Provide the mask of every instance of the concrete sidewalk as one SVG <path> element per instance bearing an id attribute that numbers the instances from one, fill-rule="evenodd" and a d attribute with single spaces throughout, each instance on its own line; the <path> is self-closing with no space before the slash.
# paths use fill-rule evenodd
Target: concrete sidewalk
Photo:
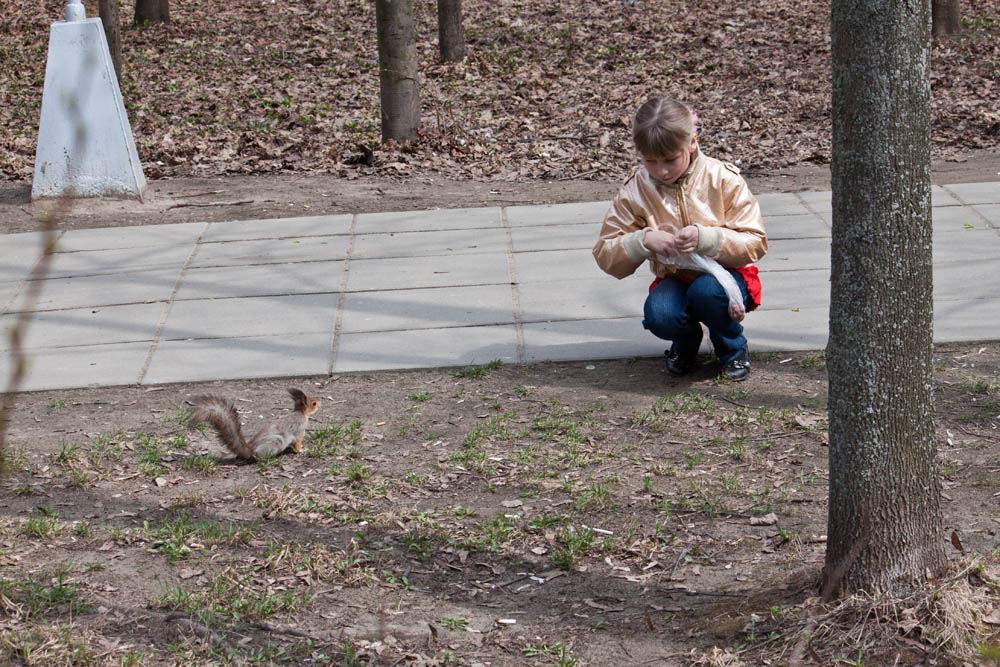
<path id="1" fill-rule="evenodd" d="M 574 204 L 439 210 L 66 231 L 63 235 L 26 341 L 32 368 L 25 386 L 27 390 L 301 375 L 477 364 L 659 356 L 666 345 L 641 329 L 641 310 L 650 276 L 645 266 L 622 282 L 601 273 L 589 254 L 609 202 Z M 753 352 L 824 348 L 828 329 L 831 192 L 760 194 L 771 249 L 760 265 L 764 304 L 744 321 Z M 996 338 L 1000 320 L 1000 296 L 991 287 L 1000 270 L 1000 182 L 934 187 L 935 340 L 960 341 Z M 40 234 L 0 235 L 0 329 L 7 330 L 23 307 L 28 275 L 38 258 Z M 0 379 L 10 375 L 9 340 L 0 339 Z"/>

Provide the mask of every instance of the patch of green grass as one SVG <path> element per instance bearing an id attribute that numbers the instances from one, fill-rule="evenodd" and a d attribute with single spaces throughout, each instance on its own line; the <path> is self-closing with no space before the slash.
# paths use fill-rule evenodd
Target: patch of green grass
<path id="1" fill-rule="evenodd" d="M 60 450 L 55 456 L 55 460 L 60 464 L 65 465 L 73 463 L 79 460 L 80 448 L 78 445 L 63 444 L 62 448 Z"/>
<path id="2" fill-rule="evenodd" d="M 255 460 L 254 466 L 257 471 L 261 473 L 265 473 L 279 467 L 281 462 L 281 458 L 280 454 L 275 456 L 258 456 Z"/>
<path id="3" fill-rule="evenodd" d="M 567 569 L 572 569 L 582 556 L 586 555 L 596 542 L 595 532 L 587 528 L 576 530 L 571 526 L 558 531 L 556 538 L 557 546 L 553 553 L 552 559 L 557 566 Z"/>
<path id="4" fill-rule="evenodd" d="M 341 447 L 354 448 L 360 443 L 363 435 L 363 423 L 359 421 L 355 421 L 345 424 L 327 423 L 320 428 L 310 433 L 307 439 L 305 451 L 308 456 L 315 457 L 324 457 L 336 455 Z"/>
<path id="5" fill-rule="evenodd" d="M 51 413 L 63 408 L 68 404 L 68 400 L 64 398 L 58 398 L 60 399 L 53 398 L 50 402 L 48 406 L 48 412 Z"/>
<path id="6" fill-rule="evenodd" d="M 487 439 L 494 438 L 504 441 L 512 440 L 515 436 L 508 428 L 508 421 L 517 417 L 516 414 L 507 412 L 488 418 L 481 424 L 472 429 L 466 436 L 461 446 L 466 449 L 472 449 L 478 447 Z"/>
<path id="7" fill-rule="evenodd" d="M 478 512 L 474 509 L 468 508 L 461 505 L 456 505 L 448 510 L 450 514 L 458 518 L 472 518 L 478 516 Z"/>
<path id="8" fill-rule="evenodd" d="M 160 420 L 166 425 L 179 429 L 185 429 L 189 428 L 192 408 L 181 404 L 173 404 L 170 411 Z"/>
<path id="9" fill-rule="evenodd" d="M 647 427 L 656 432 L 663 432 L 667 430 L 672 419 L 688 413 L 712 415 L 715 410 L 715 405 L 709 397 L 693 392 L 685 392 L 671 396 L 658 397 L 649 411 L 638 412 L 629 417 L 629 422 L 635 425 Z"/>
<path id="10" fill-rule="evenodd" d="M 207 473 L 215 471 L 217 467 L 217 462 L 215 458 L 209 455 L 202 453 L 198 453 L 189 455 L 179 460 L 178 465 L 183 468 L 197 471 L 203 473 Z"/>
<path id="11" fill-rule="evenodd" d="M 116 461 L 121 460 L 127 439 L 125 432 L 121 430 L 111 434 L 105 434 L 92 438 L 89 449 L 87 453 L 87 459 L 90 464 L 95 467 L 103 467 L 107 461 Z"/>
<path id="12" fill-rule="evenodd" d="M 524 656 L 530 658 L 547 658 L 551 660 L 549 664 L 555 667 L 575 667 L 580 659 L 572 655 L 569 648 L 559 642 L 554 644 L 548 644 L 532 645 L 521 650 Z"/>
<path id="13" fill-rule="evenodd" d="M 720 496 L 704 486 L 699 482 L 691 481 L 689 484 L 691 503 L 691 507 L 698 510 L 707 518 L 712 519 L 727 511 L 727 510 Z"/>
<path id="14" fill-rule="evenodd" d="M 203 549 L 217 545 L 244 545 L 250 542 L 256 534 L 256 526 L 210 519 L 195 519 L 184 513 L 168 519 L 153 529 L 147 521 L 144 526 L 152 543 L 147 552 L 165 554 L 170 562 L 190 558 L 195 549 Z"/>
<path id="15" fill-rule="evenodd" d="M 474 365 L 465 367 L 461 369 L 452 370 L 450 373 L 453 377 L 459 377 L 469 379 L 481 379 L 487 376 L 490 372 L 503 367 L 503 362 L 498 359 L 483 365 Z"/>
<path id="16" fill-rule="evenodd" d="M 431 537 L 426 533 L 419 530 L 410 530 L 402 537 L 403 541 L 406 545 L 406 551 L 415 555 L 421 561 L 428 561 L 434 552 L 434 548 L 431 542 Z"/>
<path id="17" fill-rule="evenodd" d="M 467 619 L 460 617 L 453 617 L 449 616 L 441 620 L 441 624 L 445 627 L 452 630 L 463 630 L 467 629 L 469 623 Z"/>
<path id="18" fill-rule="evenodd" d="M 815 369 L 822 370 L 826 369 L 825 351 L 818 352 L 819 353 L 803 357 L 798 363 L 801 368 L 808 369 Z"/>
<path id="19" fill-rule="evenodd" d="M 726 454 L 731 458 L 742 463 L 748 459 L 748 450 L 745 442 L 743 438 L 736 438 L 728 443 L 726 447 Z"/>
<path id="20" fill-rule="evenodd" d="M 22 452 L 7 445 L 0 453 L 0 476 L 12 474 L 27 469 L 28 465 L 28 459 Z"/>
<path id="21" fill-rule="evenodd" d="M 594 508 L 607 509 L 613 509 L 618 506 L 614 495 L 605 483 L 595 482 L 589 487 L 580 492 L 575 505 L 576 510 L 582 510 Z"/>
<path id="22" fill-rule="evenodd" d="M 690 470 L 705 462 L 707 457 L 704 452 L 689 450 L 685 450 L 683 454 L 685 459 L 685 467 Z"/>
<path id="23" fill-rule="evenodd" d="M 552 412 L 536 415 L 532 420 L 532 430 L 541 438 L 548 441 L 577 442 L 585 442 L 584 426 L 589 423 L 594 424 L 593 420 L 581 419 L 579 415 L 563 408 L 558 408 Z"/>
<path id="24" fill-rule="evenodd" d="M 261 585 L 251 573 L 245 577 L 233 570 L 227 570 L 210 579 L 206 586 L 193 591 L 177 586 L 168 587 L 157 599 L 157 605 L 163 608 L 191 613 L 208 624 L 217 623 L 223 620 L 242 621 L 264 620 L 279 614 L 291 613 L 311 605 L 314 596 L 309 589 L 297 590 L 271 591 Z"/>
<path id="25" fill-rule="evenodd" d="M 90 472 L 77 466 L 70 467 L 66 484 L 70 488 L 83 488 L 89 484 L 91 480 Z"/>
<path id="26" fill-rule="evenodd" d="M 480 447 L 474 447 L 465 449 L 452 453 L 448 458 L 448 460 L 483 475 L 486 475 L 492 472 L 494 468 L 489 459 L 489 454 Z"/>
<path id="27" fill-rule="evenodd" d="M 544 513 L 540 516 L 531 519 L 528 525 L 530 530 L 537 532 L 542 532 L 547 528 L 565 525 L 569 518 L 557 512 L 553 514 Z"/>
<path id="28" fill-rule="evenodd" d="M 66 581 L 62 572 L 49 577 L 22 579 L 0 579 L 0 598 L 6 598 L 14 606 L 7 609 L 15 612 L 22 618 L 59 613 L 79 614 L 89 612 L 90 608 L 76 584 Z"/>
<path id="29" fill-rule="evenodd" d="M 477 523 L 477 528 L 479 536 L 475 541 L 476 545 L 491 552 L 498 552 L 506 544 L 518 536 L 520 532 L 517 527 L 517 523 L 515 519 L 503 515 L 499 515 L 489 521 Z"/>
<path id="30" fill-rule="evenodd" d="M 148 477 L 152 478 L 163 474 L 167 470 L 163 460 L 168 456 L 169 451 L 165 442 L 153 435 L 141 433 L 137 435 L 135 449 L 142 472 Z"/>
<path id="31" fill-rule="evenodd" d="M 416 392 L 407 396 L 407 399 L 416 402 L 425 402 L 430 401 L 432 397 L 431 394 L 425 391 Z"/>
<path id="32" fill-rule="evenodd" d="M 18 529 L 18 533 L 26 536 L 47 539 L 51 538 L 63 532 L 66 526 L 54 516 L 46 516 L 43 512 L 41 516 L 30 517 L 21 521 Z M 42 513 L 42 507 L 38 510 Z"/>
<path id="33" fill-rule="evenodd" d="M 345 473 L 349 481 L 354 484 L 360 484 L 372 477 L 373 473 L 372 469 L 358 462 L 352 462 Z"/>

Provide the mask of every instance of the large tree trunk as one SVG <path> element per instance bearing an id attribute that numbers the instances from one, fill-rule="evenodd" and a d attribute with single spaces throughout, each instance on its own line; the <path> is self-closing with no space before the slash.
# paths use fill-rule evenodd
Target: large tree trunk
<path id="1" fill-rule="evenodd" d="M 461 0 L 437 0 L 438 14 L 439 49 L 442 61 L 455 62 L 463 60 L 465 56 L 465 42 L 461 4 Z"/>
<path id="2" fill-rule="evenodd" d="M 416 140 L 420 117 L 420 105 L 415 30 L 413 18 L 413 0 L 376 0 L 376 15 L 379 58 L 382 142 L 393 140 L 403 143 Z"/>
<path id="3" fill-rule="evenodd" d="M 824 589 L 899 591 L 925 582 L 926 573 L 939 574 L 945 561 L 941 532 L 940 490 L 935 459 L 932 382 L 932 252 L 930 149 L 930 0 L 833 0 L 831 29 L 833 65 L 833 226 L 829 347 L 830 485 L 828 537 Z"/>
<path id="4" fill-rule="evenodd" d="M 169 0 L 135 0 L 135 10 L 134 23 L 139 26 L 150 23 L 169 22 Z"/>
<path id="5" fill-rule="evenodd" d="M 111 58 L 120 87 L 122 79 L 121 36 L 119 0 L 98 0 L 98 9 L 107 39 Z"/>
<path id="6" fill-rule="evenodd" d="M 959 0 L 932 0 L 932 35 L 938 37 L 943 37 L 956 35 L 960 33 L 962 29 Z"/>

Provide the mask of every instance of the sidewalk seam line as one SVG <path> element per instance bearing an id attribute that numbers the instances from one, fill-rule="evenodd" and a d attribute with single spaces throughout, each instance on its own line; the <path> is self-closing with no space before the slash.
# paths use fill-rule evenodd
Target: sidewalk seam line
<path id="1" fill-rule="evenodd" d="M 508 207 L 502 205 L 500 212 L 501 224 L 505 234 L 508 274 L 510 282 L 512 305 L 512 312 L 515 331 L 517 358 L 517 363 L 524 363 L 526 359 L 526 352 L 523 328 L 522 324 L 517 272 L 515 262 L 511 229 L 508 218 Z"/>
<path id="2" fill-rule="evenodd" d="M 801 192 L 795 192 L 794 195 L 807 211 L 820 222 L 820 224 L 828 230 L 832 232 L 832 225 L 828 224 L 823 218 L 806 200 L 802 195 Z"/>
<path id="3" fill-rule="evenodd" d="M 327 370 L 327 375 L 332 377 L 338 354 L 341 336 L 344 305 L 346 298 L 350 266 L 355 245 L 358 214 L 353 214 L 350 227 L 347 247 L 345 251 L 344 263 L 339 288 L 339 293 L 333 328 L 332 337 L 329 352 L 329 358 Z"/>
<path id="4" fill-rule="evenodd" d="M 178 292 L 194 259 L 201 247 L 203 238 L 213 223 L 206 222 L 204 228 L 198 235 L 194 242 L 194 246 L 181 268 L 172 291 L 168 297 L 156 326 L 150 346 L 136 382 L 137 385 L 142 385 L 147 374 L 153 358 L 159 344 L 161 335 Z"/>
<path id="5" fill-rule="evenodd" d="M 978 217 L 986 225 L 987 229 L 994 231 L 998 231 L 997 227 L 994 226 L 986 216 L 979 212 L 975 207 L 984 204 L 971 204 L 967 203 L 956 193 L 949 189 L 947 185 L 943 185 L 938 187 L 940 187 L 953 197 L 960 202 L 959 206 L 967 210 L 971 211 L 973 215 Z"/>
<path id="6" fill-rule="evenodd" d="M 18 314 L 22 311 L 7 310 L 12 308 L 24 290 L 27 283 L 31 281 L 33 275 L 42 261 L 44 254 L 44 247 L 42 251 L 22 279 L 18 281 L 17 286 L 13 293 L 7 302 L 0 304 L 0 315 L 14 314 Z M 58 229 L 54 244 L 57 248 L 59 240 L 66 234 L 66 230 Z M 44 232 L 38 232 L 41 240 L 44 241 Z M 53 261 L 56 253 L 52 253 Z M 50 276 L 46 276 L 46 280 L 50 279 Z M 37 310 L 32 312 L 38 312 Z"/>

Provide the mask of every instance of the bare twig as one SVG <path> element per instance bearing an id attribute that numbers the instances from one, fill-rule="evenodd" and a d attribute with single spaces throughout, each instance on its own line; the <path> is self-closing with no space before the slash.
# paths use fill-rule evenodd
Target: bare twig
<path id="1" fill-rule="evenodd" d="M 218 194 L 225 192 L 222 190 L 215 190 L 211 191 L 180 195 L 178 195 L 175 197 L 179 199 L 184 198 L 190 198 Z"/>
<path id="2" fill-rule="evenodd" d="M 0 400 L 0 477 L 4 473 L 6 458 L 7 430 L 16 398 L 27 374 L 27 358 L 23 350 L 24 340 L 46 277 L 48 273 L 58 237 L 57 222 L 70 209 L 70 201 L 66 196 L 59 199 L 54 207 L 44 215 L 41 221 L 43 226 L 41 255 L 28 277 L 25 298 L 15 324 L 10 334 L 10 342 L 11 374 Z"/>
<path id="3" fill-rule="evenodd" d="M 272 633 L 302 638 L 321 644 L 328 644 L 332 643 L 330 640 L 321 638 L 299 630 L 292 628 L 274 625 L 263 621 L 250 623 L 249 627 Z"/>
<path id="4" fill-rule="evenodd" d="M 226 202 L 198 203 L 185 203 L 175 204 L 167 207 L 167 210 L 185 207 L 205 207 L 228 206 L 235 206 L 239 205 L 252 204 L 256 200 L 240 200 L 242 201 Z"/>

